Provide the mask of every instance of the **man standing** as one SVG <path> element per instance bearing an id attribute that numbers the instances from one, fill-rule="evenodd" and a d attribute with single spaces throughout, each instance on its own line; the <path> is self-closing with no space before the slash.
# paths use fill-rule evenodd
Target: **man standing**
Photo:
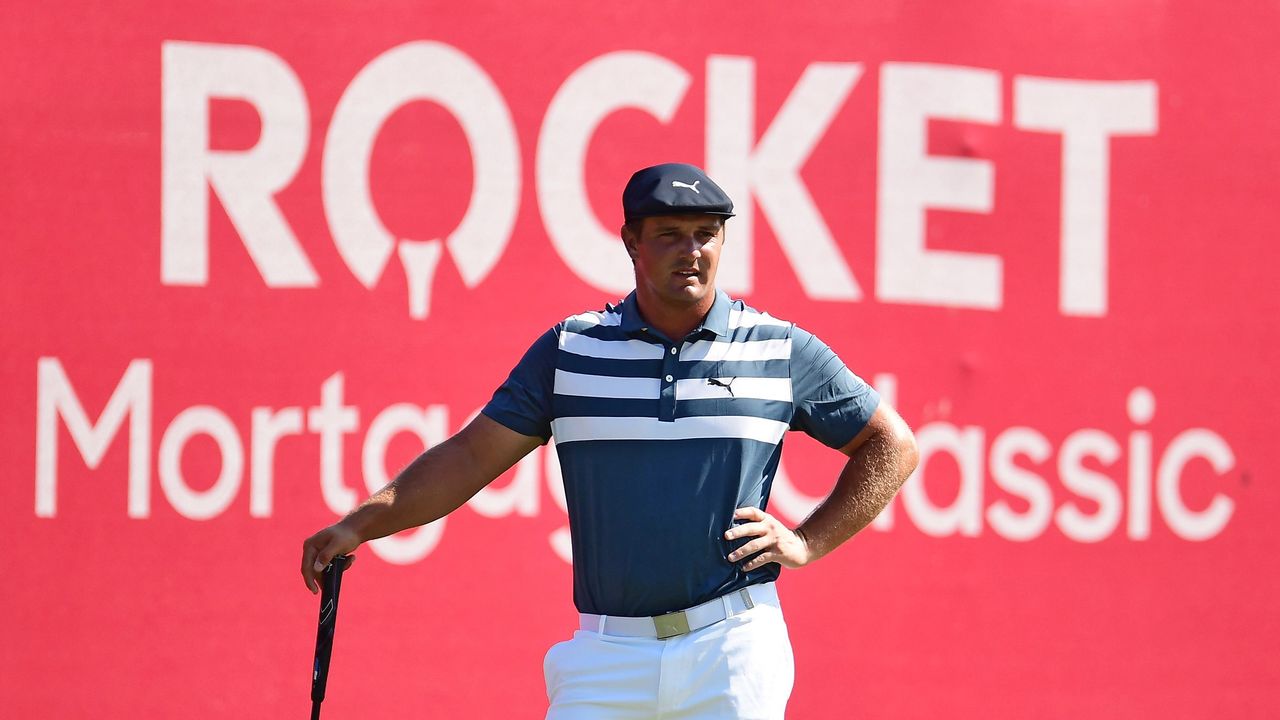
<path id="1" fill-rule="evenodd" d="M 454 510 L 534 448 L 554 437 L 563 473 L 572 538 L 575 605 L 580 613 L 580 630 L 548 651 L 544 665 L 550 707 L 547 718 L 781 718 L 794 680 L 791 650 L 773 582 L 783 567 L 799 568 L 822 557 L 872 521 L 915 467 L 918 455 L 911 432 L 894 410 L 814 336 L 715 290 L 715 275 L 733 203 L 697 166 L 673 163 L 639 170 L 624 189 L 622 240 L 635 268 L 636 290 L 618 305 L 569 317 L 536 341 L 478 417 L 455 436 L 417 457 L 397 478 L 340 521 L 304 541 L 301 573 L 313 593 L 324 565 L 363 542 L 435 520 Z M 849 457 L 829 497 L 797 528 L 790 529 L 765 511 L 786 430 L 800 429 Z"/>

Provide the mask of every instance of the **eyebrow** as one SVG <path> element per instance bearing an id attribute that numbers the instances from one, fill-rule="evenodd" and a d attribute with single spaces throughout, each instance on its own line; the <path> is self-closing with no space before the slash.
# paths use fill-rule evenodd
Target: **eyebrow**
<path id="1" fill-rule="evenodd" d="M 720 230 L 723 226 L 723 223 L 709 222 L 697 226 L 697 230 L 707 230 L 715 232 Z M 667 224 L 665 225 L 655 225 L 653 229 L 656 232 L 660 232 L 675 229 L 680 229 L 681 225 L 671 224 Z"/>

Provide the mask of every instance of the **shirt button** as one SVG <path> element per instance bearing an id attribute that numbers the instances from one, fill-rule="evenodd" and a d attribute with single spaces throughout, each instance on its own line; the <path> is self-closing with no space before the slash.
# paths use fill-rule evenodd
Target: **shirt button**
<path id="1" fill-rule="evenodd" d="M 673 376 L 669 374 L 664 377 L 665 381 L 669 383 L 673 381 Z"/>
<path id="2" fill-rule="evenodd" d="M 677 352 L 677 348 L 673 346 L 673 347 L 670 348 L 670 354 L 675 355 Z"/>

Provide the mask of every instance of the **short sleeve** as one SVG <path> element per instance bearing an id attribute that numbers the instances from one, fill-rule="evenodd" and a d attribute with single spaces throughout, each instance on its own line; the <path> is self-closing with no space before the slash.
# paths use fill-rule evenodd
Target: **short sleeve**
<path id="1" fill-rule="evenodd" d="M 838 449 L 849 443 L 868 423 L 880 403 L 880 395 L 864 381 L 848 369 L 836 354 L 818 338 L 798 327 L 794 327 L 792 338 L 791 373 L 794 410 L 791 429 L 802 430 L 827 446 Z"/>
<path id="2" fill-rule="evenodd" d="M 559 342 L 558 327 L 547 331 L 536 340 L 513 369 L 507 379 L 495 392 L 488 404 L 482 409 L 482 413 L 497 422 L 522 435 L 540 437 L 545 441 L 551 437 L 551 403 L 554 384 L 555 361 Z"/>

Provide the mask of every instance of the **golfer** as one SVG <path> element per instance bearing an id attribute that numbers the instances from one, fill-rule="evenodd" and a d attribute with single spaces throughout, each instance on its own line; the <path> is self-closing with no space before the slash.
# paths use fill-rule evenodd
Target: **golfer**
<path id="1" fill-rule="evenodd" d="M 774 582 L 783 568 L 802 568 L 829 553 L 872 521 L 911 473 L 918 458 L 913 436 L 898 414 L 816 337 L 794 325 L 748 307 L 715 288 L 716 270 L 734 205 L 722 190 L 696 166 L 670 163 L 636 171 L 623 192 L 622 244 L 632 260 L 637 288 L 617 305 L 568 317 L 535 341 L 477 418 L 454 436 L 417 457 L 394 480 L 337 523 L 311 536 L 303 544 L 301 573 L 312 592 L 328 561 L 366 541 L 436 520 L 457 508 L 536 447 L 554 438 L 563 473 L 572 536 L 574 600 L 581 617 L 579 631 L 547 652 L 544 667 L 551 719 L 782 718 L 795 676 L 792 653 Z M 765 511 L 787 430 L 801 430 L 849 458 L 829 495 L 799 527 L 790 528 Z"/>

